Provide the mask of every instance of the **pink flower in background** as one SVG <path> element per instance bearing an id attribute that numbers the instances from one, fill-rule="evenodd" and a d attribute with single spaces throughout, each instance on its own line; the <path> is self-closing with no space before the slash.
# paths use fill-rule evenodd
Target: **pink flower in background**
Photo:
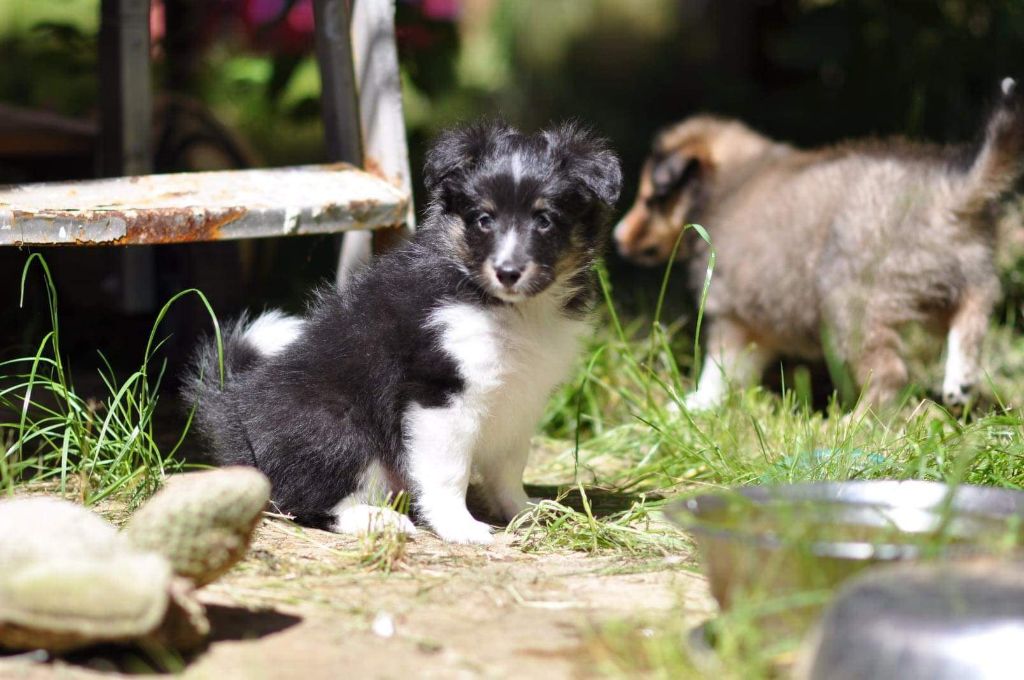
<path id="1" fill-rule="evenodd" d="M 298 0 L 284 15 L 287 5 L 286 0 L 244 0 L 242 15 L 250 39 L 256 47 L 274 52 L 301 53 L 311 48 L 314 30 L 314 16 L 312 0 Z"/>
<path id="2" fill-rule="evenodd" d="M 194 38 L 199 43 L 205 45 L 224 39 L 227 34 L 240 34 L 249 48 L 259 52 L 274 54 L 307 54 L 313 49 L 315 26 L 313 0 L 298 0 L 289 6 L 288 0 L 205 0 L 208 4 L 202 33 Z M 439 24 L 452 23 L 458 20 L 463 7 L 463 0 L 399 0 L 403 5 L 413 8 L 414 17 L 400 18 L 396 31 L 401 48 L 415 52 L 432 48 L 437 42 L 436 28 Z M 150 28 L 155 58 L 162 56 L 162 42 L 166 33 L 165 0 L 151 0 Z"/>
<path id="3" fill-rule="evenodd" d="M 313 4 L 311 0 L 304 0 L 295 5 L 289 13 L 286 19 L 287 26 L 297 33 L 306 34 L 312 34 L 315 28 Z"/>
<path id="4" fill-rule="evenodd" d="M 424 16 L 434 20 L 449 21 L 453 21 L 457 19 L 461 8 L 461 0 L 422 0 L 422 12 Z"/>
<path id="5" fill-rule="evenodd" d="M 155 57 L 159 55 L 160 51 L 159 47 L 166 34 L 166 22 L 165 9 L 163 0 L 153 0 L 151 4 L 149 18 L 149 29 L 151 41 L 151 48 L 152 56 Z"/>

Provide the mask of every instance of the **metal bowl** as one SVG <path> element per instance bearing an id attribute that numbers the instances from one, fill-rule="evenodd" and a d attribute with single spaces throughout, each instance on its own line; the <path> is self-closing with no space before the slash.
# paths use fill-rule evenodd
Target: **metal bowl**
<path id="1" fill-rule="evenodd" d="M 978 561 L 969 564 L 905 565 L 877 570 L 851 581 L 837 595 L 806 645 L 806 653 L 797 669 L 796 677 L 806 680 L 958 680 L 962 678 L 1008 679 L 1021 677 L 1019 653 L 1024 643 L 1024 564 Z"/>
<path id="2" fill-rule="evenodd" d="M 755 596 L 783 597 L 788 594 L 813 592 L 830 593 L 837 585 L 869 566 L 911 560 L 1012 553 L 1024 535 L 1024 492 L 964 485 L 953 487 L 940 483 L 919 481 L 856 481 L 848 482 L 749 487 L 685 499 L 668 507 L 667 515 L 695 536 L 713 594 L 724 611 Z M 797 628 L 808 626 L 827 600 L 809 598 L 802 612 L 796 615 Z"/>

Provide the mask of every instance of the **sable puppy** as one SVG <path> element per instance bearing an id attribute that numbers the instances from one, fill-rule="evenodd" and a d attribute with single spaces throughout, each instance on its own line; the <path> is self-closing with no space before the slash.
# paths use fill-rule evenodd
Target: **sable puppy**
<path id="1" fill-rule="evenodd" d="M 521 479 L 531 438 L 552 389 L 568 376 L 582 340 L 591 330 L 587 315 L 597 297 L 591 266 L 607 241 L 607 217 L 622 185 L 619 162 L 603 141 L 571 124 L 527 136 L 502 123 L 471 125 L 442 134 L 427 156 L 424 180 L 430 197 L 424 221 L 412 241 L 379 259 L 343 291 L 323 289 L 301 319 L 273 311 L 253 319 L 242 318 L 225 331 L 226 380 L 219 385 L 216 348 L 209 341 L 201 347 L 184 397 L 197 402 L 196 421 L 221 464 L 252 464 L 271 477 L 275 505 L 305 524 L 353 534 L 386 525 L 414 532 L 408 517 L 374 505 L 399 490 L 411 493 L 413 513 L 446 541 L 490 543 L 490 527 L 472 517 L 464 502 L 471 478 L 497 515 L 509 520 L 527 506 Z"/>
<path id="2" fill-rule="evenodd" d="M 693 117 L 660 134 L 645 165 L 636 202 L 614 230 L 619 253 L 635 262 L 650 265 L 666 262 L 683 226 L 697 222 L 707 228 L 718 257 L 706 308 L 709 319 L 706 359 L 696 391 L 685 398 L 687 408 L 705 410 L 721 402 L 729 379 L 742 386 L 757 380 L 768 363 L 780 354 L 809 358 L 821 356 L 823 330 L 863 391 L 863 406 L 878 406 L 892 399 L 909 381 L 897 329 L 913 321 L 948 337 L 942 397 L 949 405 L 963 404 L 979 379 L 981 346 L 991 309 L 1000 292 L 992 258 L 1001 197 L 1020 175 L 1024 148 L 1024 112 L 1016 83 L 1008 78 L 1002 81 L 999 100 L 985 127 L 983 142 L 976 148 L 944 148 L 896 140 L 847 143 L 817 150 L 802 150 L 766 138 L 736 121 L 704 116 Z M 691 232 L 684 237 L 679 259 L 689 259 L 692 282 L 698 286 L 705 276 L 708 248 Z"/>

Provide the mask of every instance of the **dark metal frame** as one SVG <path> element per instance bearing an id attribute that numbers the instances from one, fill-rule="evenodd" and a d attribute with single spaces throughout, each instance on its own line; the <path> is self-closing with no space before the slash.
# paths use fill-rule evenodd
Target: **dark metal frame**
<path id="1" fill-rule="evenodd" d="M 386 178 L 410 197 L 406 226 L 412 229 L 411 185 L 404 127 L 402 122 L 400 83 L 394 33 L 394 0 L 314 0 L 316 52 L 322 80 L 322 105 L 326 145 L 330 159 L 349 163 Z M 102 0 L 100 37 L 101 175 L 110 176 L 149 174 L 152 170 L 151 133 L 153 103 L 150 69 L 149 0 Z M 368 260 L 375 244 L 378 249 L 407 233 L 408 229 L 375 235 L 354 232 L 346 236 L 338 271 L 339 285 Z"/>

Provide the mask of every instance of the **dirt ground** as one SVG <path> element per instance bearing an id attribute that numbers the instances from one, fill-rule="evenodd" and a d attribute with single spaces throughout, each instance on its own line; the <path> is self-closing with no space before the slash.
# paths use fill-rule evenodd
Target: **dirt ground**
<path id="1" fill-rule="evenodd" d="M 405 555 L 390 573 L 365 564 L 368 548 L 357 539 L 298 527 L 270 518 L 260 525 L 249 556 L 225 577 L 200 592 L 213 624 L 209 647 L 191 658 L 163 660 L 167 667 L 179 667 L 184 678 L 227 680 L 359 678 L 587 678 L 599 673 L 588 641 L 601 624 L 670 615 L 695 624 L 709 616 L 714 605 L 691 554 L 638 558 L 567 551 L 525 553 L 516 537 L 499 532 L 494 546 L 448 546 L 423 530 L 405 545 Z M 141 663 L 134 654 L 111 650 L 45 662 L 23 656 L 0 656 L 0 678 L 39 680 L 116 677 L 129 671 L 153 672 L 151 663 Z"/>

